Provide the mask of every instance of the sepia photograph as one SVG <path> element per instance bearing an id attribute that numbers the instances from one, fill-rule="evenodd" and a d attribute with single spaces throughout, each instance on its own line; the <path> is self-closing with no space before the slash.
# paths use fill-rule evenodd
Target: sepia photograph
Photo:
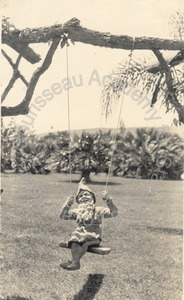
<path id="1" fill-rule="evenodd" d="M 0 300 L 183 300 L 183 227 L 184 143 L 184 0 L 39 0 L 0 0 L 1 22 L 1 53 L 0 68 L 1 90 L 1 135 L 0 264 Z"/>

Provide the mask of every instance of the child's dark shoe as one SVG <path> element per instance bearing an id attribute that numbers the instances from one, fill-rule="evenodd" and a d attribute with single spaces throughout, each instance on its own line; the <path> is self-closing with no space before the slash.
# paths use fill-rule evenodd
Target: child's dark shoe
<path id="1" fill-rule="evenodd" d="M 70 265 L 72 262 L 73 261 L 68 261 L 64 263 L 61 263 L 60 265 L 61 267 L 65 269 L 66 269 L 66 267 Z"/>
<path id="2" fill-rule="evenodd" d="M 67 270 L 75 270 L 80 269 L 80 262 L 73 262 L 67 266 L 66 269 Z"/>

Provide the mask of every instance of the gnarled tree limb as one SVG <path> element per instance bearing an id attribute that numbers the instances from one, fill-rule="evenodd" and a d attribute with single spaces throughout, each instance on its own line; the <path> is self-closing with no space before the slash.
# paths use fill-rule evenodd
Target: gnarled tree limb
<path id="1" fill-rule="evenodd" d="M 79 42 L 96 46 L 112 48 L 119 49 L 124 49 L 128 50 L 132 49 L 133 42 L 133 38 L 129 36 L 125 35 L 115 35 L 108 33 L 100 32 L 88 29 L 84 27 L 80 26 L 80 22 L 77 18 L 73 18 L 67 22 L 62 25 L 54 25 L 49 27 L 45 27 L 20 30 L 15 30 L 8 33 L 6 29 L 2 33 L 2 43 L 11 44 L 21 44 L 40 43 L 44 43 L 56 37 L 61 35 L 68 34 L 68 38 L 75 42 Z M 157 38 L 149 37 L 137 37 L 134 41 L 134 49 L 150 50 L 154 48 L 162 50 L 179 50 L 184 49 L 184 41 L 177 41 L 166 39 Z"/>
<path id="2" fill-rule="evenodd" d="M 177 41 L 166 39 L 147 37 L 138 37 L 134 39 L 132 37 L 125 35 L 114 35 L 110 33 L 99 32 L 82 27 L 79 20 L 74 18 L 61 25 L 56 25 L 48 27 L 33 28 L 31 29 L 27 28 L 23 30 L 17 30 L 17 29 L 9 31 L 7 27 L 3 28 L 2 35 L 2 42 L 8 45 L 17 51 L 25 58 L 32 63 L 40 60 L 39 56 L 35 57 L 35 53 L 28 45 L 31 43 L 44 43 L 53 40 L 52 47 L 48 50 L 55 49 L 52 54 L 48 53 L 42 65 L 33 75 L 29 84 L 25 97 L 21 103 L 14 107 L 2 107 L 2 116 L 9 116 L 23 114 L 27 114 L 29 111 L 29 105 L 35 88 L 39 78 L 50 65 L 49 60 L 49 54 L 52 59 L 61 37 L 67 36 L 71 41 L 78 42 L 101 47 L 106 47 L 114 49 L 122 49 L 131 50 L 132 48 L 142 50 L 153 50 L 158 59 L 160 65 L 150 67 L 147 71 L 152 73 L 156 73 L 162 70 L 167 73 L 166 78 L 168 78 L 167 83 L 169 80 L 169 74 L 166 65 L 163 70 L 163 61 L 167 64 L 162 56 L 160 59 L 160 52 L 157 50 L 178 50 L 181 52 L 169 63 L 174 65 L 173 66 L 184 60 L 184 41 Z M 181 114 L 182 106 L 178 102 L 174 93 L 172 102 L 179 114 L 180 112 L 180 119 L 182 119 Z M 172 90 L 171 85 L 168 89 Z"/>
<path id="3" fill-rule="evenodd" d="M 157 101 L 157 98 L 159 93 L 161 80 L 162 80 L 164 72 L 162 71 L 159 77 L 157 83 L 156 81 L 156 85 L 152 96 L 151 105 L 152 108 L 153 106 Z"/>
<path id="4" fill-rule="evenodd" d="M 15 66 L 15 65 L 11 59 L 6 53 L 3 49 L 1 51 L 3 55 L 7 60 L 14 70 Z M 23 82 L 26 86 L 28 86 L 28 82 L 27 81 L 24 77 L 20 72 L 18 69 L 17 72 L 19 77 Z"/>
<path id="5" fill-rule="evenodd" d="M 26 94 L 24 98 L 21 103 L 16 106 L 12 107 L 10 107 L 2 106 L 1 111 L 1 115 L 4 116 L 14 116 L 22 114 L 28 114 L 29 110 L 29 105 L 31 100 L 37 83 L 41 75 L 48 69 L 51 64 L 53 56 L 56 50 L 61 39 L 62 38 L 58 37 L 54 39 L 46 56 L 41 66 L 34 72 L 27 89 Z"/>
<path id="6" fill-rule="evenodd" d="M 178 52 L 176 56 L 175 56 L 170 60 L 166 60 L 167 64 L 168 62 L 170 66 L 173 67 L 183 62 L 184 62 L 184 55 L 181 54 L 182 51 L 181 51 L 179 52 Z M 157 73 L 162 71 L 162 65 L 161 67 L 160 63 L 156 64 L 152 66 L 149 66 L 146 70 L 150 73 L 156 74 Z"/>
<path id="7" fill-rule="evenodd" d="M 32 48 L 27 45 L 29 44 L 20 44 L 13 42 L 14 43 L 7 42 L 8 47 L 9 46 L 17 52 L 29 62 L 33 64 L 39 62 L 41 60 L 41 56 L 39 54 L 35 53 L 33 49 Z"/>
<path id="8" fill-rule="evenodd" d="M 169 95 L 170 95 L 169 100 L 170 102 L 176 110 L 178 114 L 180 123 L 184 123 L 184 106 L 182 106 L 182 104 L 178 102 L 173 85 L 173 80 L 170 69 L 162 54 L 159 50 L 153 49 L 153 52 L 157 58 L 165 74 L 167 89 L 168 87 Z"/>
<path id="9" fill-rule="evenodd" d="M 181 56 L 183 59 L 184 61 L 184 49 L 182 49 L 180 50 Z"/>
<path id="10" fill-rule="evenodd" d="M 21 58 L 21 55 L 19 55 L 15 64 L 15 65 L 12 77 L 9 82 L 3 93 L 1 98 L 1 102 L 3 102 L 5 99 L 7 95 L 13 86 L 15 82 L 19 77 L 18 70 L 18 66 L 20 62 Z"/>

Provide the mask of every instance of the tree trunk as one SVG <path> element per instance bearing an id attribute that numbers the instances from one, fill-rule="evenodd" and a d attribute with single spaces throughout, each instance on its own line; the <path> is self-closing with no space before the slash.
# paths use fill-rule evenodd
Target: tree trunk
<path id="1" fill-rule="evenodd" d="M 87 183 L 91 182 L 90 175 L 91 171 L 88 169 L 84 169 L 82 172 L 81 176 L 81 180 L 84 176 L 85 180 L 86 184 Z"/>
<path id="2" fill-rule="evenodd" d="M 4 173 L 5 171 L 5 163 L 3 158 L 1 158 L 1 173 Z"/>

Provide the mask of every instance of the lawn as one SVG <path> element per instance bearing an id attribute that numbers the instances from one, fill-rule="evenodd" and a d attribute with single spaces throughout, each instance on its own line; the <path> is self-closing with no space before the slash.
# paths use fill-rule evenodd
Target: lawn
<path id="1" fill-rule="evenodd" d="M 4 191 L 1 198 L 2 216 L 2 240 L 1 244 L 2 250 L 1 262 L 2 278 L 0 299 L 23 300 L 33 299 L 50 300 L 88 300 L 92 299 L 101 300 L 109 299 L 121 300 L 125 299 L 138 300 L 165 299 L 174 300 L 181 299 L 182 295 L 182 191 L 183 181 L 160 181 L 158 185 L 148 180 L 140 180 L 111 177 L 108 189 L 120 212 L 117 218 L 105 220 L 103 232 L 103 245 L 111 247 L 111 253 L 105 256 L 88 253 L 82 258 L 80 270 L 69 272 L 60 268 L 60 263 L 70 258 L 70 250 L 57 247 L 60 241 L 67 241 L 68 235 L 76 226 L 74 221 L 64 221 L 58 218 L 59 211 L 69 193 L 76 193 L 79 176 L 72 174 L 72 185 L 70 186 L 68 176 L 59 174 L 43 175 L 30 175 L 2 174 L 2 187 Z M 105 205 L 100 196 L 105 186 L 105 177 L 101 175 L 93 177 L 94 181 L 90 186 L 97 195 L 97 205 Z M 149 194 L 148 187 L 152 187 Z"/>

